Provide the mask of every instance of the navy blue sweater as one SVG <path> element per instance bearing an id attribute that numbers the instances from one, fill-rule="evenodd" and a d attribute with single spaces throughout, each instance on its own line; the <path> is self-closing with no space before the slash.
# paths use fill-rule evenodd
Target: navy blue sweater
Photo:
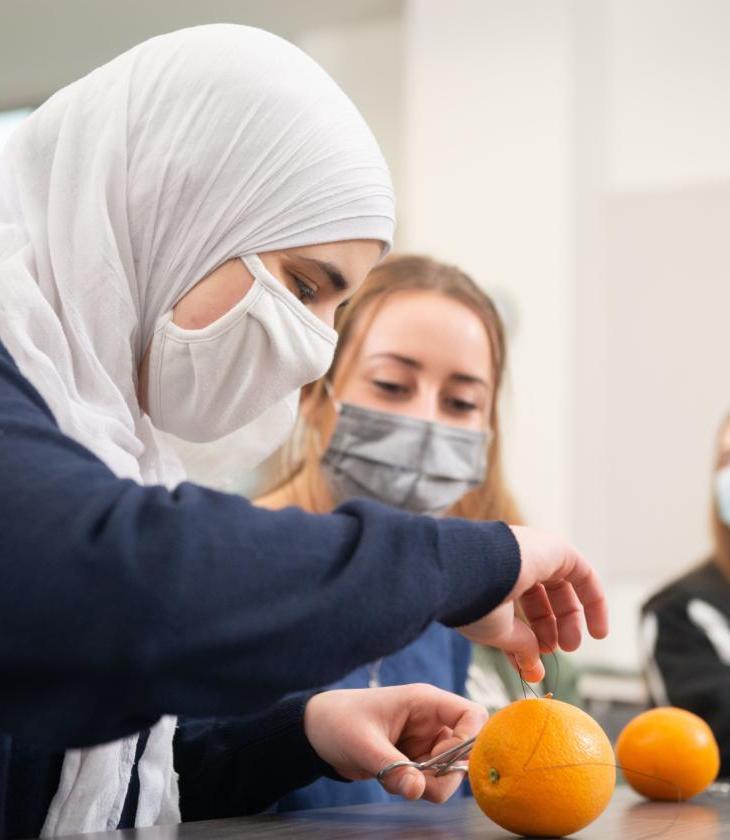
<path id="1" fill-rule="evenodd" d="M 237 718 L 226 725 L 244 748 L 251 749 L 245 730 L 291 739 L 302 718 L 292 722 L 291 707 L 266 710 L 286 695 L 335 681 L 359 666 L 404 647 L 435 620 L 450 626 L 471 622 L 499 604 L 513 587 L 519 570 L 519 548 L 504 524 L 421 518 L 365 501 L 349 502 L 330 515 L 316 516 L 294 509 L 271 511 L 255 508 L 242 499 L 184 483 L 173 492 L 117 478 L 96 456 L 61 433 L 47 406 L 0 343 L 0 733 L 0 826 L 4 826 L 13 740 L 35 749 L 53 750 L 104 742 L 146 728 L 166 713 L 190 717 L 259 715 L 257 726 Z M 262 774 L 240 808 L 248 811 L 283 794 L 287 784 L 283 770 L 281 780 Z M 291 768 L 293 788 L 314 766 L 298 734 L 304 764 Z"/>

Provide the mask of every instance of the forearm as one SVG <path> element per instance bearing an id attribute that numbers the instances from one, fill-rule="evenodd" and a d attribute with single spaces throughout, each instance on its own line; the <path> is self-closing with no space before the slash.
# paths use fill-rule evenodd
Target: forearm
<path id="1" fill-rule="evenodd" d="M 506 595 L 517 559 L 501 525 L 484 526 L 480 554 L 483 574 L 477 575 L 465 555 L 462 579 L 450 566 L 458 549 L 449 544 L 449 562 L 441 558 L 442 542 L 458 539 L 459 528 L 448 531 L 428 521 L 406 521 L 400 516 L 365 504 L 328 517 L 314 517 L 292 510 L 275 514 L 253 509 L 238 499 L 219 496 L 186 484 L 174 493 L 127 484 L 121 498 L 103 504 L 100 490 L 77 503 L 84 508 L 84 525 L 64 534 L 66 515 L 39 527 L 59 534 L 51 543 L 35 544 L 32 535 L 24 537 L 24 554 L 0 593 L 0 609 L 6 628 L 0 639 L 0 661 L 6 685 L 13 685 L 13 696 L 0 700 L 1 726 L 9 731 L 40 730 L 71 744 L 114 737 L 164 713 L 203 715 L 255 711 L 288 693 L 329 683 L 361 664 L 406 646 L 434 619 L 454 621 L 480 614 Z M 272 550 L 269 546 L 284 533 L 292 534 L 292 548 Z"/>

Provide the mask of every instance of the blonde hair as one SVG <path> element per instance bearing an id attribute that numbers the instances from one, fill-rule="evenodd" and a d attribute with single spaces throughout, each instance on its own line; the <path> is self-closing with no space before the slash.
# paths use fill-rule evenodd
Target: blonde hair
<path id="1" fill-rule="evenodd" d="M 714 547 L 714 561 L 729 579 L 730 577 L 730 529 L 720 518 L 717 502 L 713 488 L 711 511 L 711 524 Z M 726 415 L 721 425 L 718 434 L 716 452 L 716 457 L 719 453 L 720 439 L 730 426 L 730 415 Z"/>
<path id="2" fill-rule="evenodd" d="M 322 432 L 327 420 L 327 413 L 334 411 L 328 390 L 346 377 L 361 348 L 364 336 L 379 311 L 392 296 L 400 292 L 419 290 L 439 293 L 461 302 L 482 320 L 490 345 L 494 387 L 489 419 L 492 435 L 488 445 L 488 469 L 484 482 L 461 498 L 450 510 L 448 514 L 474 520 L 501 519 L 514 524 L 521 522 L 521 516 L 504 479 L 498 406 L 498 396 L 504 373 L 506 351 L 503 324 L 492 300 L 462 270 L 424 256 L 394 256 L 385 260 L 372 271 L 362 286 L 338 312 L 335 325 L 339 335 L 339 342 L 331 368 L 324 378 L 308 386 L 303 401 L 300 430 L 284 459 L 285 473 L 274 491 L 286 497 L 287 502 L 317 513 L 329 512 L 334 505 L 326 480 L 320 466 Z"/>

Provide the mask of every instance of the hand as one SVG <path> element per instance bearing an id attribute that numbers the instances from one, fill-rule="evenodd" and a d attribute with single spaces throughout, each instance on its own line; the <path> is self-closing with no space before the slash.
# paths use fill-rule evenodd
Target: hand
<path id="1" fill-rule="evenodd" d="M 429 685 L 416 685 L 329 691 L 314 696 L 307 704 L 304 720 L 305 734 L 319 756 L 345 778 L 353 780 L 372 779 L 385 766 L 395 761 L 408 760 L 422 761 L 448 749 L 477 734 L 486 720 L 487 713 L 481 706 L 458 696 Z M 458 789 L 464 774 L 457 772 L 439 777 L 424 774 L 414 768 L 397 768 L 383 778 L 383 786 L 389 792 L 410 799 L 423 798 L 433 802 L 444 802 Z"/>
<path id="2" fill-rule="evenodd" d="M 559 647 L 567 651 L 575 650 L 581 643 L 581 616 L 584 615 L 589 632 L 595 638 L 604 638 L 608 632 L 608 613 L 606 599 L 595 571 L 576 549 L 555 535 L 535 529 L 516 526 L 511 528 L 519 545 L 522 560 L 520 574 L 512 591 L 504 603 L 479 621 L 458 629 L 470 640 L 504 650 L 523 678 L 529 681 L 538 681 L 544 677 L 544 668 L 539 657 L 540 653 L 549 653 Z"/>

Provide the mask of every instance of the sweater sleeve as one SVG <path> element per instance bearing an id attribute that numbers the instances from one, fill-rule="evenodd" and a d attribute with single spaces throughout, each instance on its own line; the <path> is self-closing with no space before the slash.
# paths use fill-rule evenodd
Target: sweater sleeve
<path id="1" fill-rule="evenodd" d="M 311 693 L 288 697 L 259 714 L 244 718 L 180 719 L 174 742 L 175 768 L 179 775 L 180 803 L 183 822 L 241 816 L 263 811 L 287 793 L 325 776 L 345 782 L 313 750 L 304 733 L 304 711 Z"/>
<path id="2" fill-rule="evenodd" d="M 316 516 L 294 509 L 274 512 L 253 507 L 243 499 L 185 483 L 172 492 L 117 478 L 94 455 L 61 433 L 45 404 L 0 344 L 0 680 L 0 730 L 63 747 L 103 742 L 142 728 L 166 713 L 198 717 L 254 713 L 288 694 L 332 682 L 361 664 L 396 651 L 417 637 L 433 619 L 453 626 L 475 620 L 499 604 L 514 586 L 520 563 L 518 544 L 505 524 L 419 518 L 369 502 L 353 502 L 328 515 Z"/>

